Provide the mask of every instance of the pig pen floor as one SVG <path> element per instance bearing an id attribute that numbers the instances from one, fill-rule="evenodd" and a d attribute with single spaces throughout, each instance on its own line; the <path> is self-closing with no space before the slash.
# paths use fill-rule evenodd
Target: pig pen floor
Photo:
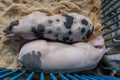
<path id="1" fill-rule="evenodd" d="M 23 68 L 22 64 L 20 64 L 18 60 L 16 58 L 19 51 L 19 49 L 21 45 L 16 42 L 13 41 L 5 38 L 3 31 L 3 30 L 7 25 L 9 23 L 14 20 L 24 17 L 26 15 L 27 15 L 32 12 L 39 11 L 45 12 L 49 14 L 55 14 L 59 13 L 60 10 L 71 12 L 75 12 L 86 16 L 90 18 L 94 24 L 95 29 L 89 40 L 92 39 L 97 36 L 101 34 L 100 28 L 102 27 L 100 23 L 101 23 L 101 21 L 100 16 L 101 18 L 100 9 L 100 1 L 102 0 L 0 0 L 0 67 L 5 67 L 14 69 L 15 68 L 19 68 L 19 69 Z M 96 70 L 91 71 L 87 71 L 87 72 L 100 74 L 99 69 L 99 68 L 94 69 Z"/>

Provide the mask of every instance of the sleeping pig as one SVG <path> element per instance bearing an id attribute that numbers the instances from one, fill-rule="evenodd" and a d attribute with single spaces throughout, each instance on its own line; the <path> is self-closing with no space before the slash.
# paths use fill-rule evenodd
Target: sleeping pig
<path id="1" fill-rule="evenodd" d="M 21 49 L 19 53 L 18 58 L 23 64 L 24 65 L 28 68 L 32 70 L 39 71 L 50 72 L 54 72 L 54 73 L 58 72 L 67 73 L 75 72 L 79 71 L 88 70 L 95 68 L 101 59 L 104 54 L 107 50 L 105 47 L 104 42 L 104 38 L 102 36 L 98 36 L 98 37 L 86 43 L 85 42 L 81 42 L 72 44 L 73 45 L 63 43 L 55 42 L 48 42 L 44 40 L 36 40 L 28 43 L 24 45 Z"/>
<path id="2" fill-rule="evenodd" d="M 19 40 L 20 39 L 30 40 L 39 39 L 43 39 L 57 41 L 72 43 L 75 42 L 84 41 L 92 34 L 93 30 L 94 29 L 93 24 L 90 19 L 82 15 L 80 15 L 76 13 L 72 13 L 62 12 L 64 13 L 48 16 L 47 14 L 40 12 L 34 12 L 22 18 L 22 19 L 11 22 L 4 30 L 4 31 L 7 35 L 5 36 L 8 38 Z"/>

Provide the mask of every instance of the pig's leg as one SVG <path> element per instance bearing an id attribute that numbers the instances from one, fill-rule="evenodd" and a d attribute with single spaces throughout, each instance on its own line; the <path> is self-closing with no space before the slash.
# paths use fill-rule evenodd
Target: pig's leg
<path id="1" fill-rule="evenodd" d="M 6 38 L 9 38 L 15 40 L 20 40 L 22 38 L 18 36 L 17 36 L 14 34 L 13 34 L 6 35 Z"/>

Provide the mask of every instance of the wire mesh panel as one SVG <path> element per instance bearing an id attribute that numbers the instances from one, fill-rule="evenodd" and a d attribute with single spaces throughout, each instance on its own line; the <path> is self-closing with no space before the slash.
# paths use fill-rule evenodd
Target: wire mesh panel
<path id="1" fill-rule="evenodd" d="M 25 77 L 25 80 L 33 80 L 33 77 L 38 74 L 39 74 L 38 78 L 39 76 L 38 80 L 45 80 L 45 77 L 48 76 L 52 79 L 48 79 L 51 80 L 59 80 L 57 79 L 62 80 L 107 80 L 105 79 L 114 80 L 120 80 L 118 77 L 114 77 L 105 75 L 98 75 L 94 74 L 96 75 L 92 75 L 88 74 L 90 75 L 78 74 L 66 74 L 58 73 L 56 74 L 52 73 L 46 74 L 42 72 L 38 73 L 37 73 L 33 71 L 31 71 L 28 75 L 26 74 L 30 71 L 24 70 L 20 70 L 14 69 L 12 70 L 8 69 L 0 68 L 0 80 L 4 80 L 9 77 L 9 80 L 23 80 L 22 76 L 23 77 Z M 24 76 L 27 75 L 27 77 Z"/>
<path id="2" fill-rule="evenodd" d="M 109 52 L 105 55 L 113 58 L 115 59 L 110 59 L 112 60 L 108 59 L 104 60 L 104 62 L 109 64 L 109 66 L 102 66 L 102 68 L 110 70 L 118 71 L 119 73 L 120 69 L 120 0 L 102 0 L 101 11 L 102 16 L 103 14 L 102 19 L 102 23 L 101 23 L 103 27 L 101 30 L 105 32 L 102 34 L 105 38 L 106 46 L 107 48 L 111 48 L 111 52 Z"/>

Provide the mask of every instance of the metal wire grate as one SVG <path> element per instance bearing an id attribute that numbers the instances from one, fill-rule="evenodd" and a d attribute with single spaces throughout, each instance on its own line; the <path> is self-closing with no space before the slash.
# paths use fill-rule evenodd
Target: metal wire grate
<path id="1" fill-rule="evenodd" d="M 102 0 L 101 10 L 102 12 L 100 13 L 104 16 L 101 17 L 102 21 L 102 23 L 101 23 L 104 27 L 101 29 L 102 31 L 105 30 L 107 31 L 102 34 L 104 37 L 105 37 L 109 35 L 110 34 L 112 34 L 119 30 L 120 30 L 120 0 Z M 120 38 L 120 34 L 116 34 L 116 35 L 109 37 L 105 38 L 105 42 L 106 42 L 110 41 L 114 39 Z M 106 46 L 108 48 L 119 47 L 120 46 L 120 42 L 114 42 Z M 102 66 L 102 68 L 110 70 L 113 70 L 120 71 L 120 70 L 119 66 L 118 68 L 108 67 Z M 109 55 L 112 54 L 120 54 L 120 50 L 116 51 L 115 51 L 108 53 Z M 120 59 L 118 60 L 110 60 L 106 62 L 119 62 L 120 64 Z M 109 31 L 108 29 L 109 27 Z"/>
<path id="2" fill-rule="evenodd" d="M 107 80 L 105 79 L 114 80 L 120 80 L 119 78 L 105 75 L 98 75 L 94 74 L 96 75 L 92 75 L 88 74 L 90 75 L 78 74 L 68 74 L 56 73 L 58 74 L 48 73 L 50 74 L 46 74 L 52 79 L 50 80 L 59 80 L 57 79 L 64 80 Z M 24 76 L 28 73 L 26 72 L 30 72 L 26 70 L 22 70 L 14 69 L 12 70 L 4 68 L 0 68 L 0 80 L 3 80 L 9 77 L 9 80 L 19 80 L 17 79 L 21 80 L 19 79 L 23 80 L 22 77 L 26 77 Z M 45 75 L 43 72 L 37 73 L 33 71 L 31 71 L 28 75 L 25 80 L 32 80 L 33 77 L 37 74 L 39 74 L 38 78 L 39 77 L 38 79 L 41 80 L 45 80 L 46 73 Z"/>

